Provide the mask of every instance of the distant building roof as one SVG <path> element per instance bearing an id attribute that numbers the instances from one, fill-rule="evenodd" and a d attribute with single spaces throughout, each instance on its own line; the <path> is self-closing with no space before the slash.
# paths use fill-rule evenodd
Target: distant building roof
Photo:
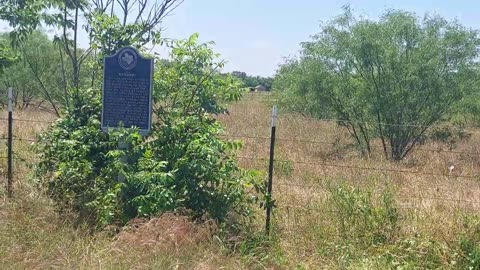
<path id="1" fill-rule="evenodd" d="M 259 85 L 254 88 L 258 91 L 266 91 L 267 90 L 265 86 L 261 85 Z"/>

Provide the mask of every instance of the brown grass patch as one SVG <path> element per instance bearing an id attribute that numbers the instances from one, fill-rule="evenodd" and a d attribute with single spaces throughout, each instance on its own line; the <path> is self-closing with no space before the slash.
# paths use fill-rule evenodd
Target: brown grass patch
<path id="1" fill-rule="evenodd" d="M 143 218 L 138 218 L 130 221 L 115 238 L 113 245 L 114 249 L 121 251 L 125 247 L 131 248 L 148 249 L 154 248 L 158 250 L 180 249 L 192 245 L 198 244 L 202 242 L 209 242 L 214 223 L 208 223 L 200 224 L 190 221 L 188 217 L 176 215 L 171 213 L 166 213 L 158 217 L 149 219 Z"/>

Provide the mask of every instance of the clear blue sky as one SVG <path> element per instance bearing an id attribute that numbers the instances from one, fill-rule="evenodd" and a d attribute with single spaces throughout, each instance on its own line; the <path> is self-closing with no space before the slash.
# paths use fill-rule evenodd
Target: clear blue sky
<path id="1" fill-rule="evenodd" d="M 422 16 L 427 12 L 440 15 L 450 20 L 456 18 L 463 24 L 469 27 L 480 29 L 480 2 L 473 0 L 368 0 L 294 0 L 186 0 L 165 22 L 166 30 L 164 36 L 174 38 L 184 38 L 195 32 L 199 32 L 202 41 L 216 41 L 215 49 L 228 61 L 225 70 L 229 71 L 236 70 L 244 71 L 250 74 L 268 76 L 273 75 L 278 65 L 284 56 L 295 55 L 299 48 L 299 43 L 308 39 L 310 35 L 314 34 L 319 31 L 319 21 L 325 21 L 340 13 L 343 5 L 350 3 L 356 14 L 360 14 L 373 19 L 378 17 L 385 9 L 392 8 L 412 11 Z"/>
<path id="2" fill-rule="evenodd" d="M 185 0 L 183 4 L 164 21 L 165 32 L 163 37 L 174 38 L 185 38 L 198 31 L 201 41 L 214 41 L 216 51 L 222 54 L 222 58 L 228 61 L 224 71 L 240 70 L 253 75 L 272 76 L 284 57 L 294 55 L 298 52 L 300 42 L 308 40 L 309 36 L 319 31 L 319 23 L 339 14 L 343 5 L 350 3 L 356 14 L 375 19 L 386 9 L 393 8 L 415 12 L 422 17 L 426 12 L 440 15 L 450 20 L 457 18 L 462 24 L 472 28 L 480 29 L 480 2 L 474 0 L 327 0 Z M 5 23 L 0 23 L 1 28 L 5 27 Z M 87 42 L 87 38 L 82 38 L 83 42 Z M 158 49 L 164 55 L 164 50 Z"/>

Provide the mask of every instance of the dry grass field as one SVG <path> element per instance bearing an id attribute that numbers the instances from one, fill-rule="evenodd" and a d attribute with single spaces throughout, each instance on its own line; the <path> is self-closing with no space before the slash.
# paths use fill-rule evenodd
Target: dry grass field
<path id="1" fill-rule="evenodd" d="M 75 225 L 70 218 L 58 215 L 49 200 L 37 191 L 31 179 L 31 166 L 35 163 L 29 141 L 20 140 L 35 138 L 35 134 L 45 128 L 55 117 L 41 112 L 28 111 L 15 113 L 16 119 L 31 119 L 39 122 L 15 121 L 15 199 L 9 201 L 0 188 L 0 269 L 308 269 L 422 269 L 427 268 L 460 269 L 480 267 L 480 180 L 477 176 L 480 171 L 480 130 L 466 130 L 473 135 L 469 139 L 453 144 L 429 142 L 421 146 L 405 160 L 397 163 L 384 160 L 379 149 L 369 158 L 360 156 L 345 130 L 332 122 L 318 121 L 282 112 L 279 107 L 280 115 L 277 125 L 276 155 L 273 195 L 276 202 L 272 235 L 270 239 L 262 238 L 263 212 L 258 211 L 256 227 L 232 240 L 218 235 L 219 230 L 210 224 L 193 224 L 184 218 L 169 214 L 149 221 L 136 219 L 129 227 L 114 237 L 107 231 L 93 234 L 81 225 Z M 237 157 L 242 167 L 267 172 L 272 97 L 258 94 L 251 94 L 229 108 L 230 114 L 218 117 L 225 126 L 226 137 L 242 141 L 244 146 Z M 6 159 L 0 159 L 0 182 L 4 185 Z M 5 138 L 6 122 L 0 120 L 0 138 Z M 1 139 L 0 157 L 5 156 L 5 140 Z M 5 111 L 0 118 L 6 118 Z"/>

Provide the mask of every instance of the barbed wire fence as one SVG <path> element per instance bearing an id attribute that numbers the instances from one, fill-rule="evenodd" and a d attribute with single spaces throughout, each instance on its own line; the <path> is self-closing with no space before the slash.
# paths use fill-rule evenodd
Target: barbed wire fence
<path id="1" fill-rule="evenodd" d="M 23 119 L 14 117 L 13 100 L 13 92 L 11 88 L 8 88 L 7 117 L 0 117 L 0 125 L 3 129 L 0 129 L 0 183 L 4 186 L 8 197 L 12 197 L 14 192 L 13 188 L 16 171 L 20 166 L 17 165 L 27 165 L 29 158 L 21 155 L 25 154 L 20 152 L 15 150 L 19 147 L 24 148 L 28 146 L 28 145 L 37 141 L 36 134 L 31 134 L 30 137 L 23 135 L 24 137 L 15 134 L 15 130 L 30 125 L 42 125 L 46 126 L 51 125 L 54 121 L 50 121 L 31 119 Z M 22 127 L 16 127 L 17 123 L 22 123 Z"/>
<path id="2" fill-rule="evenodd" d="M 294 133 L 289 136 L 275 135 L 272 131 L 270 136 L 254 134 L 228 132 L 220 137 L 229 140 L 241 140 L 246 147 L 263 150 L 262 153 L 251 152 L 238 154 L 237 159 L 247 168 L 252 168 L 264 171 L 270 181 L 266 181 L 269 193 L 267 197 L 274 203 L 266 203 L 266 210 L 271 212 L 275 215 L 280 215 L 289 231 L 296 232 L 301 226 L 301 216 L 307 213 L 321 218 L 322 214 L 331 214 L 335 210 L 322 208 L 319 198 L 325 198 L 329 191 L 323 180 L 330 180 L 336 178 L 347 178 L 356 179 L 360 176 L 378 175 L 395 180 L 404 177 L 412 177 L 410 184 L 416 178 L 418 182 L 425 183 L 425 179 L 418 179 L 422 177 L 432 180 L 433 192 L 426 191 L 420 194 L 402 194 L 403 203 L 398 208 L 420 210 L 425 209 L 434 202 L 439 202 L 457 207 L 461 209 L 471 209 L 477 212 L 480 208 L 480 173 L 477 167 L 472 165 L 468 173 L 445 170 L 407 169 L 392 162 L 387 162 L 375 165 L 360 165 L 313 157 L 292 158 L 287 156 L 271 155 L 272 147 L 281 147 L 283 152 L 288 152 L 289 148 L 302 146 L 308 148 L 333 146 L 337 143 L 326 140 L 296 138 Z M 13 164 L 22 158 L 17 156 L 15 149 L 18 144 L 29 144 L 37 141 L 34 134 L 30 137 L 18 137 L 14 132 L 6 136 L 0 136 L 0 145 L 7 145 L 0 152 L 0 169 L 8 194 L 12 193 L 12 180 L 15 173 Z M 480 150 L 471 149 L 467 151 L 421 146 L 417 146 L 414 151 L 429 154 L 443 154 L 449 156 L 459 155 L 474 160 L 480 160 Z M 16 123 L 31 124 L 51 125 L 54 121 L 15 118 L 13 114 L 8 118 L 0 118 L 2 128 L 0 134 L 4 134 L 4 130 L 13 129 Z M 451 191 L 453 186 L 457 183 L 460 187 L 460 183 L 469 187 L 467 191 L 470 195 Z M 282 129 L 281 121 L 287 119 L 280 115 L 275 123 L 278 130 Z M 269 231 L 270 221 L 266 212 L 266 230 Z M 312 180 L 305 179 L 300 173 L 309 173 Z M 268 128 L 265 124 L 265 131 L 261 134 L 268 134 Z M 343 120 L 334 119 L 324 120 L 336 122 Z M 310 122 L 319 120 L 305 118 Z M 447 179 L 447 181 L 434 181 L 439 179 Z M 292 175 L 297 171 L 298 175 Z"/>
<path id="3" fill-rule="evenodd" d="M 297 148 L 331 148 L 338 147 L 338 141 L 322 139 L 306 138 L 294 131 L 289 134 L 284 133 L 275 137 L 277 147 L 283 148 L 280 156 L 276 155 L 274 161 L 273 193 L 271 196 L 275 203 L 277 218 L 287 227 L 287 231 L 294 234 L 305 225 L 299 223 L 300 217 L 313 215 L 325 219 L 331 218 L 337 211 L 325 206 L 333 191 L 329 183 L 333 181 L 347 181 L 351 185 L 362 186 L 362 179 L 379 176 L 386 182 L 397 184 L 403 189 L 395 199 L 398 211 L 436 211 L 441 212 L 444 207 L 454 208 L 461 211 L 471 211 L 477 214 L 480 209 L 480 147 L 469 141 L 462 142 L 466 147 L 459 149 L 454 145 L 444 142 L 417 144 L 409 156 L 415 156 L 419 153 L 423 153 L 423 158 L 428 161 L 430 156 L 438 156 L 445 160 L 455 160 L 455 166 L 435 164 L 421 167 L 422 161 L 412 166 L 402 162 L 365 158 L 360 158 L 352 160 L 348 158 L 336 160 L 312 155 L 306 156 L 288 155 Z M 265 171 L 269 163 L 268 152 L 268 143 L 272 138 L 267 135 L 267 124 L 265 120 L 264 131 L 242 132 L 241 128 L 233 129 L 222 137 L 241 141 L 250 150 L 237 155 L 238 160 L 247 168 L 257 168 Z M 282 122 L 294 121 L 333 124 L 344 124 L 347 120 L 330 118 L 321 120 L 296 114 L 286 115 L 279 116 L 277 132 L 283 130 Z M 410 123 L 400 124 L 380 123 L 384 126 L 425 128 L 427 126 Z M 260 101 L 269 104 L 276 104 L 268 96 L 248 98 L 248 102 Z M 480 131 L 477 127 L 462 127 L 475 135 Z M 282 175 L 284 169 L 299 172 L 295 175 Z M 371 145 L 372 149 L 384 150 L 382 145 Z M 378 122 L 362 122 L 362 124 L 379 125 Z M 409 189 L 405 189 L 409 185 L 413 186 Z"/>

